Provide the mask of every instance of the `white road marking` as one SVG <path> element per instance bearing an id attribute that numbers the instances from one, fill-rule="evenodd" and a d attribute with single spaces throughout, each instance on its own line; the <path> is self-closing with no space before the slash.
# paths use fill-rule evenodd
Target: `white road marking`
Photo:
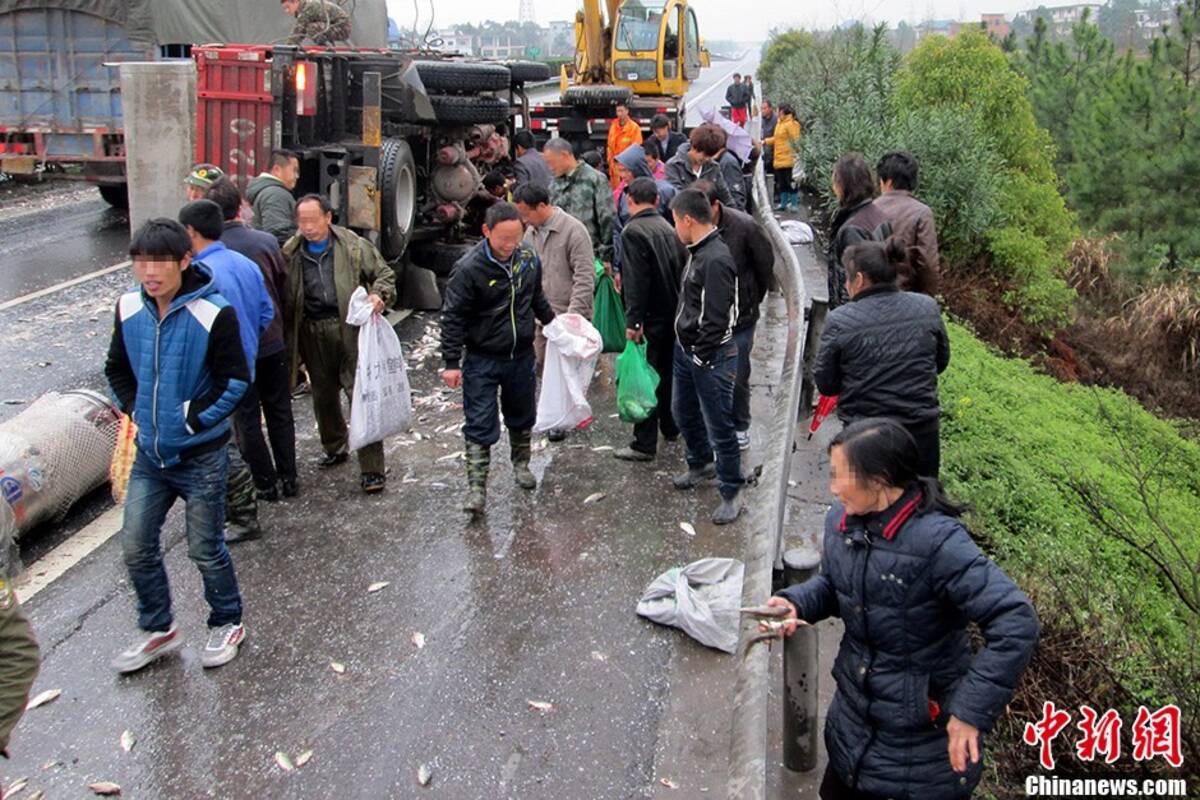
<path id="1" fill-rule="evenodd" d="M 94 521 L 40 559 L 14 581 L 14 590 L 21 602 L 27 602 L 119 532 L 123 522 L 123 506 L 115 506 L 102 514 Z"/>
<path id="2" fill-rule="evenodd" d="M 13 299 L 0 303 L 0 312 L 16 306 L 40 298 L 77 285 L 112 273 L 130 267 L 132 262 L 128 260 L 60 283 Z"/>

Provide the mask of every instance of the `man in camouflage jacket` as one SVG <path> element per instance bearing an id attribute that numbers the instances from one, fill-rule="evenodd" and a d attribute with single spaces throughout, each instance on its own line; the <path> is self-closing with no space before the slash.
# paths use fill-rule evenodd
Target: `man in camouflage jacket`
<path id="1" fill-rule="evenodd" d="M 602 173 L 575 158 L 571 144 L 564 139 L 556 138 L 550 140 L 544 147 L 543 154 L 550 169 L 556 175 L 550 190 L 551 205 L 556 206 L 585 225 L 591 238 L 596 257 L 606 264 L 610 264 L 613 256 L 613 240 L 612 227 L 615 207 L 611 187 Z"/>
<path id="2" fill-rule="evenodd" d="M 11 540 L 0 530 L 0 755 L 6 756 L 10 733 L 20 719 L 25 709 L 30 688 L 39 672 L 39 653 L 37 641 L 14 593 L 10 582 L 15 572 L 16 561 L 10 557 Z"/>
<path id="3" fill-rule="evenodd" d="M 280 0 L 284 11 L 297 19 L 292 32 L 285 42 L 290 45 L 299 45 L 307 39 L 317 45 L 332 45 L 337 42 L 348 42 L 351 31 L 351 19 L 348 13 L 336 3 L 329 0 Z"/>

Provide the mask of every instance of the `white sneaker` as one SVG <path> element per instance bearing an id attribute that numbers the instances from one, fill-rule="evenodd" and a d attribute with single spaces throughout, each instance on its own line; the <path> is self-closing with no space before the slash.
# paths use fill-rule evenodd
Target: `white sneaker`
<path id="1" fill-rule="evenodd" d="M 182 638 L 179 634 L 174 622 L 166 632 L 149 632 L 141 639 L 119 655 L 110 663 L 119 673 L 126 674 L 138 671 L 160 657 L 179 648 L 182 644 Z"/>
<path id="2" fill-rule="evenodd" d="M 749 431 L 736 431 L 737 440 L 740 450 L 744 451 L 749 449 L 751 445 L 751 439 Z"/>
<path id="3" fill-rule="evenodd" d="M 215 668 L 228 663 L 236 657 L 240 644 L 244 641 L 245 635 L 244 625 L 240 624 L 229 624 L 215 628 L 211 628 L 207 643 L 201 655 L 201 663 L 204 668 Z"/>

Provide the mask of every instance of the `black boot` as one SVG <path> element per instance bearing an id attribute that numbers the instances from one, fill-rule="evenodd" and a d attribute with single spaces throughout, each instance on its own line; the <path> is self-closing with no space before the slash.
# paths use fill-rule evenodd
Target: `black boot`
<path id="1" fill-rule="evenodd" d="M 481 515 L 484 511 L 486 503 L 486 488 L 487 476 L 490 465 L 490 447 L 471 442 L 466 443 L 466 465 L 468 481 L 468 493 L 463 505 L 463 510 L 473 515 Z"/>

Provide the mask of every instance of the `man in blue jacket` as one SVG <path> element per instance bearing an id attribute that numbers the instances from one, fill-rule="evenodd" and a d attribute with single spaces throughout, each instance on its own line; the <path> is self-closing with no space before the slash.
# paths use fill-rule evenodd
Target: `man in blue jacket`
<path id="1" fill-rule="evenodd" d="M 171 600 L 160 542 L 162 524 L 176 497 L 185 499 L 188 552 L 200 571 L 210 611 L 208 640 L 200 656 L 204 668 L 221 666 L 234 658 L 245 636 L 241 598 L 232 562 L 222 535 L 230 427 L 229 418 L 244 395 L 251 380 L 234 308 L 218 293 L 210 267 L 191 263 L 191 243 L 184 227 L 171 219 L 148 220 L 136 233 L 129 249 L 139 286 L 119 298 L 105 372 L 116 404 L 138 424 L 138 451 L 128 484 L 121 540 L 124 559 L 138 599 L 139 627 L 144 634 L 112 663 L 122 674 L 138 670 L 183 644 L 171 611 Z"/>
<path id="2" fill-rule="evenodd" d="M 261 273 L 256 264 L 218 240 L 223 232 L 223 216 L 220 208 L 213 200 L 201 199 L 187 204 L 180 210 L 179 219 L 190 236 L 194 263 L 204 263 L 212 272 L 217 290 L 234 308 L 238 318 L 241 342 L 253 386 L 260 338 L 275 317 L 275 309 Z M 230 447 L 230 463 L 226 499 L 226 542 L 231 543 L 260 538 L 261 532 L 258 521 L 256 489 L 252 473 L 246 462 L 252 458 L 241 451 L 249 445 L 245 440 L 235 437 L 237 447 Z"/>

